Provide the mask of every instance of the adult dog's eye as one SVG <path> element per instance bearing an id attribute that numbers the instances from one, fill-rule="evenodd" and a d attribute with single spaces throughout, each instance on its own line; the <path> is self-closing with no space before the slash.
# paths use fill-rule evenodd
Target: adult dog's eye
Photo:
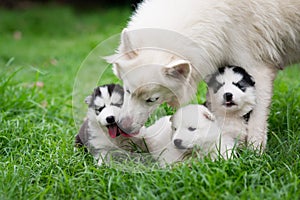
<path id="1" fill-rule="evenodd" d="M 197 128 L 189 127 L 188 130 L 191 131 L 195 131 L 196 129 Z"/>
<path id="2" fill-rule="evenodd" d="M 176 131 L 178 129 L 176 128 L 172 126 L 173 127 L 171 127 L 173 131 Z"/>
<path id="3" fill-rule="evenodd" d="M 160 97 L 156 97 L 154 98 L 150 98 L 145 101 L 148 103 L 156 102 L 159 98 Z"/>

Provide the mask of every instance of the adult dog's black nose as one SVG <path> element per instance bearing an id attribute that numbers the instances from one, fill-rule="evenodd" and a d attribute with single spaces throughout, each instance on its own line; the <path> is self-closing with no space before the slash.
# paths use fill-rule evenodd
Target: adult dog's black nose
<path id="1" fill-rule="evenodd" d="M 106 117 L 107 124 L 108 123 L 110 124 L 115 123 L 115 117 L 113 116 L 110 116 Z"/>
<path id="2" fill-rule="evenodd" d="M 225 93 L 223 96 L 223 98 L 227 101 L 232 101 L 233 94 L 231 93 Z"/>
<path id="3" fill-rule="evenodd" d="M 179 148 L 183 147 L 181 146 L 182 142 L 182 140 L 181 139 L 176 139 L 173 141 L 175 146 Z"/>

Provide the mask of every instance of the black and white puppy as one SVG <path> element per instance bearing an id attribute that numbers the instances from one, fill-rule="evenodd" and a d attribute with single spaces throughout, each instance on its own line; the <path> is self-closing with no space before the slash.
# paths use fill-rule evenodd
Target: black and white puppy
<path id="1" fill-rule="evenodd" d="M 220 128 L 222 133 L 223 141 L 226 141 L 227 148 L 228 150 L 233 149 L 235 145 L 246 141 L 248 132 L 248 121 L 252 111 L 256 104 L 256 97 L 255 82 L 253 78 L 246 70 L 241 67 L 235 66 L 226 66 L 221 68 L 215 73 L 208 77 L 207 78 L 208 89 L 207 96 L 207 105 L 211 112 L 215 115 Z"/>
<path id="2" fill-rule="evenodd" d="M 81 127 L 79 132 L 76 136 L 75 141 L 75 146 L 79 147 L 82 146 L 86 147 L 89 152 L 93 155 L 96 160 L 98 160 L 98 165 L 101 165 L 103 161 L 107 158 L 107 153 L 113 150 L 119 149 L 124 150 L 129 147 L 129 138 L 133 135 L 128 135 L 120 130 L 116 124 L 117 118 L 119 114 L 123 101 L 124 92 L 122 86 L 115 84 L 109 84 L 101 86 L 95 88 L 92 94 L 85 98 L 85 102 L 88 106 L 88 110 L 87 114 L 86 119 Z"/>

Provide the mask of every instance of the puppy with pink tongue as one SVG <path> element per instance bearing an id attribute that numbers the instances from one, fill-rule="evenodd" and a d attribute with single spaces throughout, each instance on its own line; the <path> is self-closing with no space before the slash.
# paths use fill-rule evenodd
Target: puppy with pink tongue
<path id="1" fill-rule="evenodd" d="M 136 134 L 129 135 L 123 132 L 116 124 L 117 118 L 121 109 L 120 109 L 123 104 L 123 99 L 124 93 L 123 89 L 120 85 L 114 84 L 109 84 L 107 85 L 100 86 L 94 89 L 93 93 L 86 98 L 84 102 L 88 104 L 88 110 L 87 114 L 86 119 L 82 125 L 79 132 L 75 138 L 75 146 L 79 147 L 83 146 L 92 154 L 97 161 L 100 166 L 104 161 L 108 161 L 109 158 L 108 153 L 118 151 L 125 151 L 130 150 L 131 146 L 131 142 L 138 143 L 143 141 L 139 138 L 134 137 Z"/>

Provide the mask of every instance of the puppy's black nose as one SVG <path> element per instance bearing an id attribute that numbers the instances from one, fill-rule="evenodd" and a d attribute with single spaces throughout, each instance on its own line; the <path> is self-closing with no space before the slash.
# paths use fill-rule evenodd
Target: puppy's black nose
<path id="1" fill-rule="evenodd" d="M 182 141 L 181 139 L 176 139 L 173 141 L 175 146 L 179 148 L 181 147 Z"/>
<path id="2" fill-rule="evenodd" d="M 223 98 L 227 101 L 232 101 L 233 94 L 231 93 L 225 93 L 223 96 Z"/>
<path id="3" fill-rule="evenodd" d="M 107 123 L 111 124 L 114 123 L 115 123 L 115 117 L 113 116 L 108 116 L 106 119 Z"/>

